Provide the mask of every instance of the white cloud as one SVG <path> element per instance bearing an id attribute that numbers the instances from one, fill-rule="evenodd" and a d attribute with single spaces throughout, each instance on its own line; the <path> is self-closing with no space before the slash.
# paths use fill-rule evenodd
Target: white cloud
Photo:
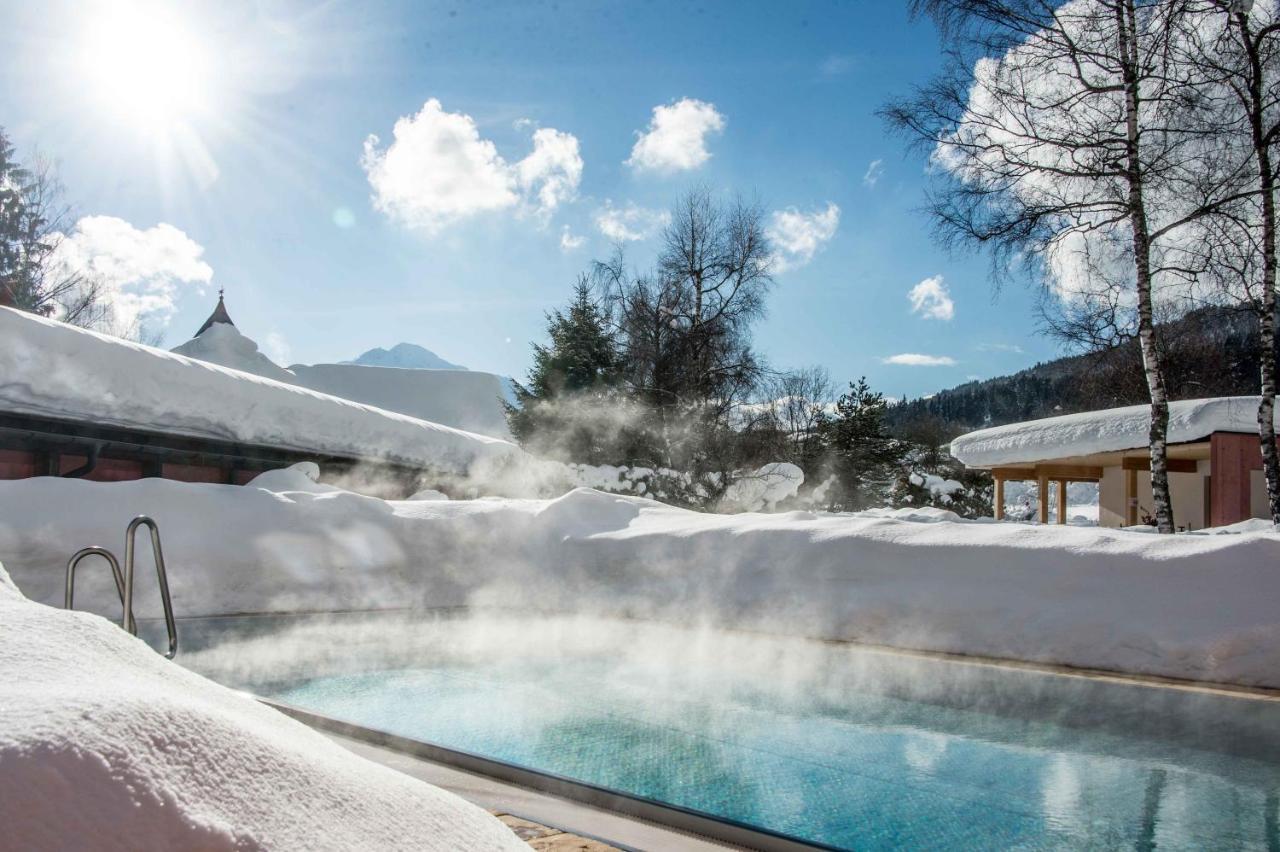
<path id="1" fill-rule="evenodd" d="M 631 202 L 627 202 L 626 206 L 621 208 L 614 207 L 612 202 L 606 198 L 605 206 L 595 212 L 595 225 L 604 236 L 616 242 L 637 241 L 647 239 L 658 233 L 670 220 L 669 212 L 640 207 Z"/>
<path id="2" fill-rule="evenodd" d="M 560 240 L 560 247 L 562 251 L 569 252 L 579 249 L 585 244 L 586 240 L 584 236 L 573 234 L 569 226 L 565 224 L 562 229 Z"/>
<path id="3" fill-rule="evenodd" d="M 475 122 L 468 114 L 445 112 L 437 99 L 431 98 L 415 116 L 402 117 L 394 124 L 392 144 L 381 149 L 379 137 L 372 134 L 366 138 L 361 162 L 373 191 L 373 206 L 401 224 L 433 234 L 454 223 L 482 213 L 518 208 L 547 217 L 562 203 L 575 197 L 584 167 L 577 139 L 571 134 L 546 127 L 533 132 L 533 152 L 513 165 L 500 156 L 493 142 L 481 137 Z"/>
<path id="4" fill-rule="evenodd" d="M 833 238 L 838 228 L 841 208 L 829 201 L 825 209 L 804 213 L 793 207 L 774 212 L 766 229 L 766 234 L 773 246 L 774 252 L 772 263 L 773 271 L 781 273 L 807 264 L 821 247 Z"/>
<path id="5" fill-rule="evenodd" d="M 976 60 L 965 112 L 933 149 L 930 164 L 978 192 L 991 194 L 991 204 L 1003 204 L 1002 195 L 1034 210 L 1049 208 L 1065 211 L 1053 220 L 1057 234 L 1029 241 L 1017 258 L 1042 262 L 1052 292 L 1066 303 L 1115 299 L 1111 285 L 1120 284 L 1120 308 L 1132 309 L 1134 288 L 1131 235 L 1122 215 L 1126 197 L 1122 181 L 1097 178 L 1084 152 L 1099 135 L 1124 134 L 1124 110 L 1117 110 L 1112 84 L 1120 83 L 1115 68 L 1094 59 L 1105 54 L 1117 35 L 1092 0 L 1055 4 L 1055 26 L 1034 34 L 1000 55 Z M 1201 236 L 1194 226 L 1166 228 L 1190 213 L 1198 201 L 1174 182 L 1156 182 L 1147 188 L 1146 207 L 1151 232 L 1164 234 L 1152 244 L 1154 268 L 1180 265 L 1179 255 L 1188 244 L 1198 247 Z M 1155 300 L 1177 302 L 1190 295 L 1177 275 L 1160 275 L 1155 283 Z M 1020 87 L 1038 108 L 1025 110 L 1007 95 L 1011 87 Z M 1080 49 L 1070 56 L 1060 48 L 1066 38 Z"/>
<path id="6" fill-rule="evenodd" d="M 949 356 L 937 356 L 915 353 L 902 353 L 886 357 L 881 359 L 883 363 L 888 364 L 910 366 L 954 366 L 957 362 Z"/>
<path id="7" fill-rule="evenodd" d="M 925 318 L 948 321 L 954 318 L 954 303 L 941 275 L 935 275 L 921 281 L 908 292 L 912 313 L 918 314 Z"/>
<path id="8" fill-rule="evenodd" d="M 862 183 L 868 188 L 874 188 L 883 173 L 883 159 L 876 159 L 870 163 L 862 179 Z"/>
<path id="9" fill-rule="evenodd" d="M 213 270 L 202 258 L 204 248 L 179 229 L 164 222 L 142 230 L 121 219 L 109 216 L 88 216 L 80 219 L 70 234 L 60 236 L 52 260 L 66 271 L 92 276 L 103 286 L 117 328 L 128 329 L 142 320 L 154 326 L 165 327 L 173 313 L 179 290 L 184 285 L 206 285 L 212 280 Z"/>
<path id="10" fill-rule="evenodd" d="M 976 346 L 977 350 L 981 351 L 1004 352 L 1016 354 L 1021 354 L 1024 350 L 1020 346 L 1015 344 L 995 343 L 981 343 Z"/>
<path id="11" fill-rule="evenodd" d="M 723 131 L 726 119 L 712 104 L 695 99 L 685 98 L 671 104 L 654 107 L 653 116 L 646 131 L 640 133 L 629 158 L 625 163 L 638 171 L 651 171 L 666 173 L 696 169 L 712 156 L 706 147 L 707 135 Z"/>
<path id="12" fill-rule="evenodd" d="M 571 134 L 544 127 L 533 133 L 534 151 L 515 166 L 517 181 L 522 191 L 533 200 L 536 211 L 541 215 L 548 216 L 563 202 L 573 199 L 580 183 L 584 166 L 578 139 Z"/>

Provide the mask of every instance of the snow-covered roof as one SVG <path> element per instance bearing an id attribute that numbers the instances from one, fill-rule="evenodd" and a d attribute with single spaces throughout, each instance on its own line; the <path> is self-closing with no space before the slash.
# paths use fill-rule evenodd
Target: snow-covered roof
<path id="1" fill-rule="evenodd" d="M 249 444 L 391 462 L 442 471 L 464 473 L 477 458 L 520 453 L 512 443 L 456 429 L 57 322 L 7 308 L 0 308 L 0 410 Z"/>
<path id="2" fill-rule="evenodd" d="M 295 375 L 272 361 L 260 351 L 256 342 L 244 335 L 232 324 L 218 323 L 205 328 L 197 336 L 170 350 L 174 353 L 287 383 L 298 384 Z"/>
<path id="3" fill-rule="evenodd" d="M 222 324 L 235 327 L 225 307 L 223 293 L 219 290 L 219 297 L 217 305 L 211 314 L 196 333 L 194 337 L 199 337 L 216 324 Z"/>
<path id="4" fill-rule="evenodd" d="M 502 401 L 503 389 L 500 378 L 494 374 L 475 371 L 387 367 L 352 364 L 291 365 L 289 372 L 291 381 L 316 390 L 470 431 L 501 438 L 509 438 L 510 434 Z"/>
<path id="5" fill-rule="evenodd" d="M 969 467 L 987 467 L 1022 464 L 1147 447 L 1150 424 L 1150 407 L 1145 404 L 1028 421 L 980 430 L 957 437 L 951 444 L 951 454 Z M 1168 443 L 1181 443 L 1202 440 L 1215 432 L 1256 432 L 1259 397 L 1247 396 L 1187 400 L 1170 403 Z"/>
<path id="6" fill-rule="evenodd" d="M 493 374 L 461 369 L 428 369 L 369 366 L 352 363 L 280 366 L 260 351 L 256 342 L 228 323 L 216 323 L 206 328 L 196 337 L 170 350 L 175 353 L 285 383 L 307 387 L 320 392 L 462 430 L 505 439 L 511 438 L 502 402 L 504 391 L 501 378 Z"/>

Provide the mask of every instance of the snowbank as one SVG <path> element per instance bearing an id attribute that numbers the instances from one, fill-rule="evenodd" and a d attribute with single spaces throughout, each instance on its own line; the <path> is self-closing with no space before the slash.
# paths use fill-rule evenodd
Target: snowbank
<path id="1" fill-rule="evenodd" d="M 1036 420 L 979 430 L 956 438 L 951 445 L 951 454 L 969 467 L 994 467 L 1147 447 L 1150 424 L 1150 408 L 1146 404 Z M 1225 397 L 1171 402 L 1168 443 L 1178 443 L 1202 440 L 1214 432 L 1256 433 L 1259 397 Z"/>
<path id="2" fill-rule="evenodd" d="M 160 423 L 166 433 L 221 439 L 293 450 L 350 456 L 462 474 L 477 460 L 522 456 L 513 444 L 369 406 L 33 316 L 7 308 L 0 308 L 0 410 L 89 421 L 155 432 Z M 205 333 L 220 334 L 218 324 Z"/>
<path id="3" fill-rule="evenodd" d="M 842 515 L 807 513 L 711 515 L 581 488 L 555 500 L 386 501 L 317 486 L 301 473 L 287 483 L 261 482 L 283 490 L 147 480 L 109 484 L 45 478 L 0 483 L 0 557 L 29 598 L 56 604 L 61 600 L 64 566 L 71 552 L 90 543 L 119 548 L 123 529 L 134 514 L 152 514 L 162 529 L 175 609 L 180 616 L 226 612 L 470 605 L 649 618 L 1200 679 L 1280 686 L 1280 533 L 1251 531 L 1219 536 L 1158 536 L 1108 529 L 962 521 L 951 511 L 924 508 Z M 87 566 L 76 602 L 118 618 L 119 605 L 105 568 Z M 139 617 L 159 615 L 160 607 L 143 548 L 137 603 Z"/>
<path id="4" fill-rule="evenodd" d="M 509 829 L 481 809 L 439 789 L 363 759 L 279 713 L 167 661 L 114 625 L 92 614 L 61 612 L 23 599 L 0 566 L 0 682 L 5 683 L 0 709 L 0 845 L 12 849 L 132 850 L 137 849 L 325 849 L 528 850 Z"/>

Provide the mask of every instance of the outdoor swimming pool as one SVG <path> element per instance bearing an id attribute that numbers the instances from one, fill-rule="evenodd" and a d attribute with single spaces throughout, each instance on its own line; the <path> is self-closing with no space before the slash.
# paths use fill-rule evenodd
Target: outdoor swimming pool
<path id="1" fill-rule="evenodd" d="M 260 695 L 360 725 L 473 753 L 826 844 L 859 849 L 980 848 L 1279 849 L 1280 702 L 932 659 L 809 641 L 618 621 L 492 616 L 423 619 L 398 616 L 253 626 L 253 634 L 230 638 L 244 624 L 207 624 L 186 664 Z"/>

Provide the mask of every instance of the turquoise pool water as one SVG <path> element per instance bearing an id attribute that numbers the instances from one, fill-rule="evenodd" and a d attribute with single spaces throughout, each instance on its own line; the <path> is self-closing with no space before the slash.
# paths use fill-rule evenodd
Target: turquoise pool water
<path id="1" fill-rule="evenodd" d="M 839 847 L 858 849 L 1280 849 L 1277 816 L 1280 786 L 1280 703 L 1178 690 L 1104 683 L 1048 674 L 919 659 L 781 640 L 782 652 L 765 640 L 701 634 L 682 642 L 678 630 L 631 626 L 599 643 L 588 641 L 591 629 L 572 641 L 543 642 L 536 630 L 515 631 L 496 644 L 444 641 L 448 628 L 435 626 L 436 639 L 404 649 L 391 666 L 345 665 L 337 644 L 324 654 L 324 672 L 267 677 L 261 668 L 249 679 L 260 693 L 319 713 Z M 525 646 L 512 648 L 512 636 L 526 636 Z"/>

